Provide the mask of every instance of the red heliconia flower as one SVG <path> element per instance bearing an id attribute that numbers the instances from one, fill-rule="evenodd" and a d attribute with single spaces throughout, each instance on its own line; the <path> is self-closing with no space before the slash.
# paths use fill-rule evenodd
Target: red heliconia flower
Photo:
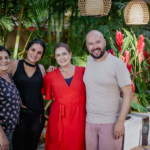
<path id="1" fill-rule="evenodd" d="M 122 53 L 122 49 L 119 45 L 118 48 L 119 51 L 121 55 Z"/>
<path id="2" fill-rule="evenodd" d="M 149 71 L 150 70 L 150 66 L 148 66 Z"/>
<path id="3" fill-rule="evenodd" d="M 17 30 L 18 30 L 18 26 L 14 26 L 14 29 Z M 24 29 L 21 25 L 21 30 L 24 31 Z"/>
<path id="4" fill-rule="evenodd" d="M 146 59 L 148 64 L 150 65 L 150 58 L 148 53 L 146 52 L 148 51 L 144 51 L 144 55 Z"/>
<path id="5" fill-rule="evenodd" d="M 125 52 L 124 59 L 125 57 L 124 62 L 127 63 L 128 63 L 130 59 L 130 56 L 129 51 L 126 50 Z"/>
<path id="6" fill-rule="evenodd" d="M 132 95 L 134 95 L 135 89 L 135 87 L 133 81 L 131 81 L 132 89 Z"/>
<path id="7" fill-rule="evenodd" d="M 149 56 L 147 52 L 148 51 L 144 51 L 144 55 L 147 61 L 148 58 L 149 60 Z"/>
<path id="8" fill-rule="evenodd" d="M 143 53 L 142 51 L 139 55 L 139 62 L 141 63 L 143 60 Z"/>
<path id="9" fill-rule="evenodd" d="M 28 30 L 31 31 L 36 31 L 36 27 L 29 27 Z"/>
<path id="10" fill-rule="evenodd" d="M 123 40 L 123 36 L 122 32 L 117 30 L 116 33 L 116 44 L 120 52 L 120 54 L 122 54 L 122 50 Z"/>
<path id="11" fill-rule="evenodd" d="M 113 49 L 107 51 L 112 54 L 114 56 L 116 55 L 113 53 Z"/>
<path id="12" fill-rule="evenodd" d="M 140 64 L 143 60 L 143 52 L 145 44 L 144 41 L 144 36 L 142 35 L 141 34 L 138 42 L 137 45 L 137 53 L 139 53 L 139 58 Z"/>
<path id="13" fill-rule="evenodd" d="M 144 40 L 144 36 L 142 35 L 141 34 L 139 40 L 137 44 L 137 49 L 139 53 L 142 51 L 143 51 L 145 45 Z"/>
<path id="14" fill-rule="evenodd" d="M 144 49 L 145 43 L 139 42 L 137 44 L 137 52 L 141 53 Z"/>
<path id="15" fill-rule="evenodd" d="M 123 55 L 121 58 L 124 62 L 125 64 L 125 57 Z"/>
<path id="16" fill-rule="evenodd" d="M 139 44 L 139 50 L 140 48 L 142 52 L 144 49 L 145 43 L 141 44 L 141 48 Z"/>
<path id="17" fill-rule="evenodd" d="M 146 59 L 148 64 L 149 64 L 148 68 L 150 71 L 150 58 L 148 53 L 146 52 L 148 51 L 144 51 L 144 55 Z"/>
<path id="18" fill-rule="evenodd" d="M 128 62 L 127 67 L 129 71 L 130 74 L 132 70 L 132 64 L 129 64 Z"/>

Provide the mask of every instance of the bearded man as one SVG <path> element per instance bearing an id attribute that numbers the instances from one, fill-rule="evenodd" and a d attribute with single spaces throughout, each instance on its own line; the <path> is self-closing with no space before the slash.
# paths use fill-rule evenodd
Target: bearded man
<path id="1" fill-rule="evenodd" d="M 132 95 L 131 81 L 129 73 L 125 64 L 122 60 L 106 52 L 106 42 L 101 32 L 96 30 L 92 30 L 87 34 L 86 39 L 86 45 L 89 52 L 91 56 L 88 58 L 86 67 L 83 79 L 86 87 L 86 98 L 87 96 L 86 105 L 87 114 L 86 119 L 86 127 L 85 131 L 86 141 L 86 150 L 121 150 L 122 146 L 122 136 L 124 133 L 124 124 L 127 113 L 128 113 L 131 101 Z M 124 92 L 123 93 L 123 97 L 121 109 L 119 109 L 119 105 L 120 91 Z"/>

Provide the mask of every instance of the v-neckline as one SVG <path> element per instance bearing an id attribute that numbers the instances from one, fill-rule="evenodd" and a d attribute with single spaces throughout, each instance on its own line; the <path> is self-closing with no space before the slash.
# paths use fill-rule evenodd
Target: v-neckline
<path id="1" fill-rule="evenodd" d="M 58 71 L 60 76 L 63 80 L 64 83 L 65 81 L 65 84 L 69 89 L 72 85 L 73 80 L 74 82 L 74 77 L 76 73 L 76 65 L 75 68 L 72 80 L 70 84 L 70 87 L 65 80 L 65 79 L 61 73 L 58 67 Z"/>
<path id="2" fill-rule="evenodd" d="M 33 77 L 37 69 L 37 66 L 36 69 L 30 78 L 29 76 L 28 76 L 25 70 L 24 61 L 23 63 L 23 68 L 24 72 L 29 79 Z"/>

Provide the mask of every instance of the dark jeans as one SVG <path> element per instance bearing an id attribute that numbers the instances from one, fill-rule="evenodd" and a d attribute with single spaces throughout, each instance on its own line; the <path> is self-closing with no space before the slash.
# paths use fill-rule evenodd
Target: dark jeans
<path id="1" fill-rule="evenodd" d="M 38 145 L 39 139 L 45 123 L 45 119 L 44 114 L 39 114 L 28 112 L 22 112 L 21 110 L 20 115 L 20 117 L 19 124 L 14 132 L 13 137 L 13 150 L 36 150 Z"/>

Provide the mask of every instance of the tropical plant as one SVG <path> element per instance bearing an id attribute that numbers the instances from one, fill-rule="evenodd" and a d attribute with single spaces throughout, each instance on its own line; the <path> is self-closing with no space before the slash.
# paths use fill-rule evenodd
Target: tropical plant
<path id="1" fill-rule="evenodd" d="M 1 42 L 0 43 L 1 45 L 5 45 L 6 39 L 6 33 L 5 35 L 6 31 L 6 30 L 11 31 L 13 30 L 13 24 L 10 18 L 11 17 L 4 16 L 0 16 L 0 27 L 2 28 L 1 32 L 0 37 Z M 3 29 L 3 33 L 2 35 L 2 31 Z"/>
<path id="2" fill-rule="evenodd" d="M 148 102 L 149 100 L 150 102 L 150 94 L 147 93 L 146 90 L 147 92 L 147 87 L 144 81 L 143 80 L 142 81 L 140 77 L 136 77 L 136 81 L 135 81 L 137 89 L 137 93 L 134 93 L 135 96 L 137 96 L 139 103 L 139 104 L 132 101 L 131 103 L 131 107 L 139 112 L 147 112 L 147 109 L 144 107 L 147 107 L 149 105 Z"/>
<path id="3" fill-rule="evenodd" d="M 112 48 L 114 48 L 108 51 L 113 55 L 117 55 L 116 56 L 123 60 L 127 67 L 131 75 L 132 78 L 134 74 L 135 79 L 134 84 L 135 86 L 136 84 L 135 93 L 134 95 L 136 95 L 139 101 L 139 104 L 138 104 L 134 102 L 131 103 L 131 107 L 137 110 L 138 111 L 147 112 L 147 110 L 143 107 L 147 107 L 148 105 L 148 99 L 150 98 L 150 94 L 146 94 L 147 87 L 144 81 L 147 81 L 147 74 L 145 73 L 145 69 L 144 65 L 146 61 L 145 60 L 143 57 L 144 46 L 145 46 L 144 40 L 144 36 L 142 35 L 141 34 L 138 41 L 132 30 L 131 33 L 125 29 L 123 29 L 125 35 L 123 35 L 121 31 L 117 31 L 116 34 L 116 43 L 115 45 L 112 41 Z M 148 64 L 149 62 L 149 57 L 146 51 L 144 53 L 147 59 Z M 139 73 L 139 78 L 137 75 L 135 78 L 135 74 L 136 74 Z M 142 74 L 142 73 L 146 74 L 146 76 Z M 131 34 L 132 32 L 132 36 Z M 122 37 L 124 36 L 124 38 Z M 115 48 L 115 52 L 114 50 Z M 119 50 L 119 54 L 118 52 Z"/>

